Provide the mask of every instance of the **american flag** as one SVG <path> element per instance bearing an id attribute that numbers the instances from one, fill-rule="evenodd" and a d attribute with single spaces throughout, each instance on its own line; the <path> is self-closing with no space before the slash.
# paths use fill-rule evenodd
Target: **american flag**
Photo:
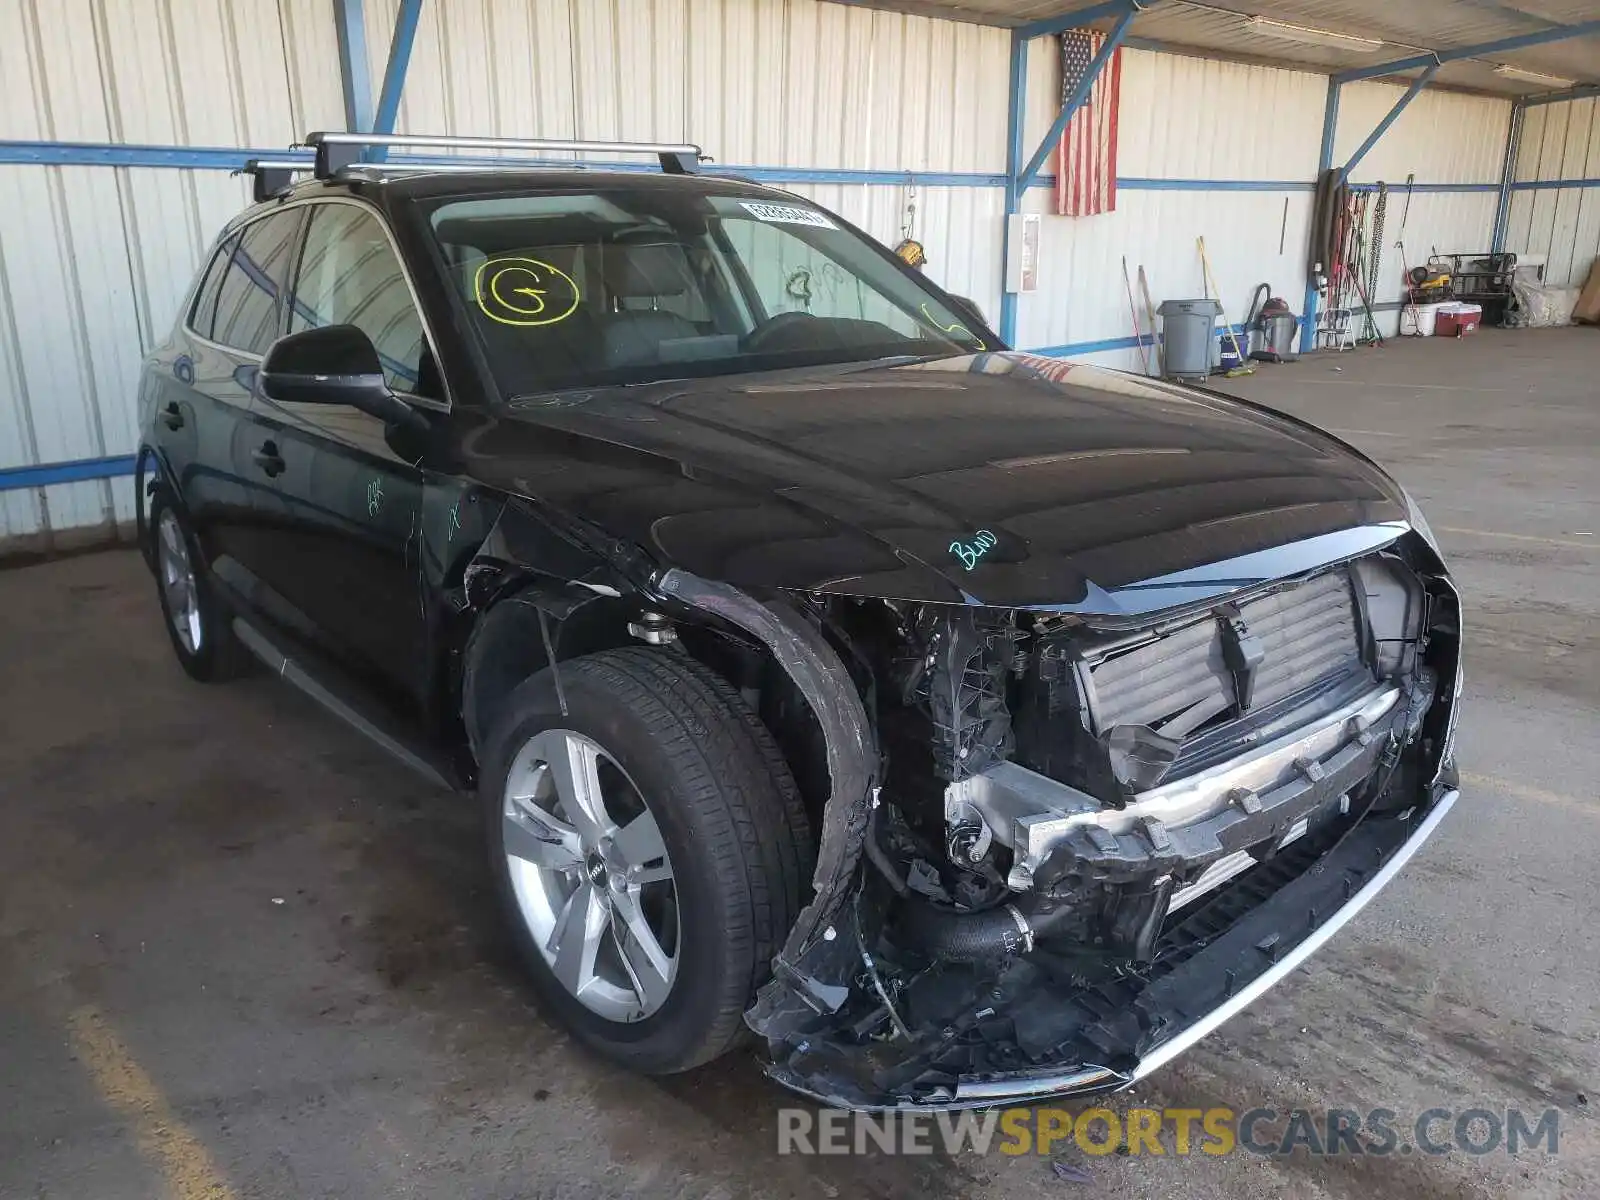
<path id="1" fill-rule="evenodd" d="M 1116 202 L 1117 147 L 1121 52 L 1118 48 L 1095 81 L 1088 97 L 1066 126 L 1059 145 L 1056 179 L 1056 212 L 1061 215 L 1080 216 L 1114 211 Z M 1091 30 L 1069 30 L 1060 35 L 1063 106 L 1075 91 L 1105 40 L 1105 35 Z"/>

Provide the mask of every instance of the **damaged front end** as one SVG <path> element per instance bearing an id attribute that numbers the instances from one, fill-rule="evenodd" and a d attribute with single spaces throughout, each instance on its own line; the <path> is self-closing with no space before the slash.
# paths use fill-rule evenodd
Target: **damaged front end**
<path id="1" fill-rule="evenodd" d="M 1137 618 L 815 595 L 772 604 L 674 570 L 656 582 L 663 597 L 757 638 L 790 677 L 821 726 L 828 776 L 814 893 L 746 1020 L 766 1040 L 776 1081 L 827 1103 L 866 1109 L 977 1106 L 1128 1085 L 1210 1032 L 1300 963 L 1381 889 L 1435 827 L 1456 797 L 1450 750 L 1459 685 L 1459 601 L 1432 549 L 1413 533 L 1373 553 L 1207 601 Z"/>

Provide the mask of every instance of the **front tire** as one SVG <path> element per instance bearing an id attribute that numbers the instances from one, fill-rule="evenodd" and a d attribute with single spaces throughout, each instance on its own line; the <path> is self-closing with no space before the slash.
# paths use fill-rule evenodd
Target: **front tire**
<path id="1" fill-rule="evenodd" d="M 725 681 L 684 654 L 633 647 L 561 662 L 559 692 L 553 670 L 541 671 L 514 690 L 491 722 L 480 783 L 493 874 L 503 910 L 542 1003 L 592 1049 L 633 1069 L 657 1075 L 687 1070 L 726 1053 L 742 1036 L 742 1016 L 800 909 L 812 865 L 809 829 L 792 780 L 769 734 Z"/>

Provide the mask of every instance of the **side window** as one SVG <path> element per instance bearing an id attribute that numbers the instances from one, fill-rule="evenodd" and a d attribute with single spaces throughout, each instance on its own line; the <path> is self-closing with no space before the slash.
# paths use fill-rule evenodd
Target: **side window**
<path id="1" fill-rule="evenodd" d="M 208 339 L 212 338 L 214 320 L 222 278 L 226 271 L 238 239 L 237 233 L 226 239 L 216 251 L 209 262 L 189 315 L 188 325 L 197 333 Z"/>
<path id="2" fill-rule="evenodd" d="M 421 322 L 399 262 L 380 222 L 374 215 L 352 204 L 325 203 L 314 205 L 297 278 L 290 319 L 291 332 L 328 325 L 353 324 L 366 333 L 378 350 L 390 386 L 398 391 L 428 395 L 432 390 L 419 384 L 425 343 Z"/>
<path id="3" fill-rule="evenodd" d="M 235 247 L 227 271 L 222 277 L 216 300 L 212 339 L 231 348 L 262 356 L 280 333 L 279 299 L 286 286 L 300 213 L 292 208 L 246 225 Z"/>

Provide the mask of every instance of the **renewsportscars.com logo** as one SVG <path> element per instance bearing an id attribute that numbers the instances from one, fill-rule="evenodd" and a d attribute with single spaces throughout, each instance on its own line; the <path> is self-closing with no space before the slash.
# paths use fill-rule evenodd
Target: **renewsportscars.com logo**
<path id="1" fill-rule="evenodd" d="M 959 1154 L 1050 1155 L 1075 1147 L 1087 1155 L 1227 1155 L 1242 1150 L 1264 1156 L 1287 1156 L 1298 1150 L 1313 1156 L 1364 1156 L 1520 1153 L 1538 1151 L 1551 1156 L 1559 1153 L 1559 1109 L 1546 1109 L 1535 1118 L 1517 1108 L 1429 1108 L 1407 1118 L 1390 1109 L 1277 1110 L 1266 1108 L 1131 1108 L 1122 1112 L 1099 1106 L 1075 1113 L 1062 1108 L 1038 1107 L 999 1110 L 871 1115 L 834 1110 L 779 1109 L 777 1150 L 779 1154 Z"/>

